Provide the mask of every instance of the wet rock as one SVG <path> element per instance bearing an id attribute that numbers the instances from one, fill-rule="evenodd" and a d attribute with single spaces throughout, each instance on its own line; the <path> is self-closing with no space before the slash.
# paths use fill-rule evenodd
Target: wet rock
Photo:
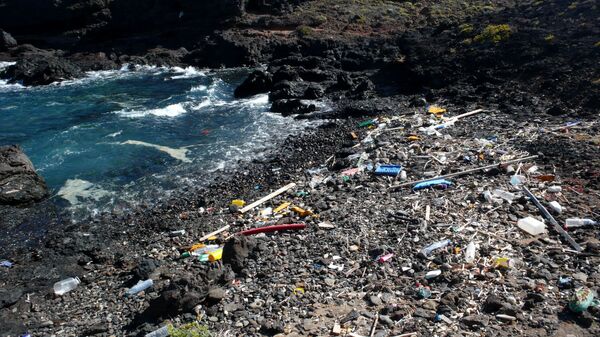
<path id="1" fill-rule="evenodd" d="M 46 197 L 48 193 L 46 184 L 42 177 L 37 174 L 31 162 L 19 146 L 12 145 L 0 147 L 0 204 L 24 204 L 39 201 Z"/>
<path id="2" fill-rule="evenodd" d="M 0 30 L 0 51 L 5 51 L 9 49 L 17 46 L 17 41 L 13 38 L 11 34 L 2 30 Z"/>
<path id="3" fill-rule="evenodd" d="M 36 54 L 32 55 L 28 55 L 13 65 L 7 68 L 5 72 L 1 74 L 4 78 L 8 79 L 10 83 L 15 83 L 19 82 L 27 86 L 46 85 L 52 83 L 74 78 L 81 77 L 83 73 L 81 69 L 67 59 L 47 54 Z"/>
<path id="4" fill-rule="evenodd" d="M 314 104 L 309 104 L 305 103 L 298 99 L 280 99 L 275 101 L 274 101 L 271 107 L 271 112 L 277 112 L 281 113 L 285 116 L 291 114 L 304 114 L 316 111 L 317 109 Z"/>
<path id="5" fill-rule="evenodd" d="M 236 98 L 243 98 L 248 97 L 262 93 L 269 92 L 272 88 L 273 83 L 273 79 L 271 74 L 265 71 L 258 70 L 253 72 L 235 89 L 234 94 Z"/>

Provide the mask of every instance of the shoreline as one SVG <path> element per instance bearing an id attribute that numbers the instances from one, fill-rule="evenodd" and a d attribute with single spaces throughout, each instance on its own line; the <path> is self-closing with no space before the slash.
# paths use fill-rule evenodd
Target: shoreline
<path id="1" fill-rule="evenodd" d="M 76 50 L 43 50 L 22 42 L 0 52 L 0 59 L 20 59 L 8 76 L 33 85 L 80 76 L 85 69 L 113 69 L 125 61 L 139 64 L 212 67 L 266 64 L 249 75 L 234 93 L 238 98 L 268 93 L 272 111 L 323 120 L 323 124 L 281 141 L 263 158 L 244 163 L 232 171 L 221 171 L 207 188 L 187 187 L 157 205 L 142 205 L 124 214 L 110 214 L 52 228 L 43 239 L 24 246 L 3 246 L 0 250 L 15 265 L 0 268 L 0 337 L 17 337 L 28 331 L 34 336 L 142 336 L 169 323 L 176 327 L 195 322 L 208 328 L 213 335 L 274 336 L 499 336 L 512 335 L 595 336 L 600 334 L 600 308 L 572 301 L 577 289 L 600 291 L 600 227 L 577 228 L 566 231 L 583 249 L 580 253 L 566 242 L 519 187 L 510 183 L 514 175 L 523 175 L 527 186 L 546 208 L 557 201 L 563 212 L 552 214 L 562 226 L 567 218 L 600 218 L 600 142 L 598 69 L 595 62 L 600 54 L 594 4 L 585 0 L 574 5 L 555 0 L 545 2 L 425 1 L 419 3 L 299 1 L 283 9 L 280 0 L 272 0 L 265 8 L 228 12 L 218 29 L 192 38 L 188 20 L 170 47 L 145 46 L 135 55 Z M 530 156 L 540 156 L 509 169 L 503 166 L 451 178 L 430 190 L 392 189 L 396 185 Z M 230 228 L 213 241 L 224 246 L 222 259 L 211 264 L 181 255 L 201 237 L 228 224 Z M 296 187 L 243 214 L 230 203 L 239 198 L 249 204 L 292 182 Z M 52 283 L 75 275 L 82 281 L 76 289 L 60 297 L 53 294 Z M 294 223 L 298 230 L 248 236 L 236 234 L 248 229 Z M 542 222 L 543 234 L 529 235 L 518 221 L 530 217 Z M 400 165 L 407 175 L 379 175 L 371 170 L 379 164 Z M 154 286 L 135 296 L 123 296 L 128 288 L 150 278 Z M 331 100 L 332 110 L 319 115 L 307 100 Z M 151 28 L 135 47 L 160 40 Z M 455 121 L 451 118 L 481 108 L 487 111 Z M 82 42 L 92 43 L 94 36 L 82 32 Z M 195 47 L 189 50 L 180 48 L 180 40 Z M 36 212 L 49 214 L 42 202 Z M 38 225 L 34 221 L 16 224 L 25 227 Z M 439 241 L 446 247 L 425 249 Z"/>

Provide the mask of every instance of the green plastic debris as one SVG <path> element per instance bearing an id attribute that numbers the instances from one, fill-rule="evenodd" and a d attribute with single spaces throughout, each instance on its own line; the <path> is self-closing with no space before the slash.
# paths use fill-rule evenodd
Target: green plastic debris
<path id="1" fill-rule="evenodd" d="M 568 305 L 570 310 L 576 313 L 580 313 L 586 311 L 589 307 L 598 306 L 600 303 L 594 300 L 595 295 L 593 291 L 587 287 L 583 287 L 576 290 L 570 300 Z"/>

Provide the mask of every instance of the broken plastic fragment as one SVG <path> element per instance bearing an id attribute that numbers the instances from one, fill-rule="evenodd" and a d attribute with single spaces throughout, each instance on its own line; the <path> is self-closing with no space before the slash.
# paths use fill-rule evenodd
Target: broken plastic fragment
<path id="1" fill-rule="evenodd" d="M 413 188 L 413 190 L 418 190 L 427 188 L 432 187 L 437 187 L 445 189 L 446 188 L 452 185 L 452 182 L 444 179 L 435 179 L 437 180 L 432 180 L 423 182 L 416 184 Z"/>

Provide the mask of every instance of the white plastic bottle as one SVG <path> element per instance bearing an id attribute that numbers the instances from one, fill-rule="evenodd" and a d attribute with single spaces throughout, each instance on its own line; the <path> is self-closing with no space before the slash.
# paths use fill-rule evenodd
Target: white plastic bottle
<path id="1" fill-rule="evenodd" d="M 541 234 L 546 232 L 546 225 L 542 222 L 534 218 L 530 217 L 525 217 L 527 218 L 519 219 L 517 225 L 521 230 L 522 230 L 526 232 L 531 235 L 536 235 Z"/>
<path id="2" fill-rule="evenodd" d="M 508 203 L 512 203 L 512 202 L 515 198 L 515 194 L 499 189 L 495 189 L 493 192 L 494 195 L 502 199 L 507 201 Z"/>
<path id="3" fill-rule="evenodd" d="M 79 278 L 75 277 L 76 278 L 69 278 L 56 282 L 53 287 L 55 294 L 60 296 L 76 288 L 81 282 Z"/>
<path id="4" fill-rule="evenodd" d="M 587 226 L 592 226 L 597 225 L 597 222 L 590 219 L 574 218 L 567 218 L 566 221 L 565 228 L 571 228 Z"/>
<path id="5" fill-rule="evenodd" d="M 465 252 L 465 261 L 468 263 L 470 263 L 474 261 L 476 252 L 476 247 L 474 243 L 472 242 L 470 242 L 467 246 Z"/>
<path id="6" fill-rule="evenodd" d="M 136 294 L 152 286 L 153 284 L 153 279 L 149 279 L 144 281 L 140 281 L 126 292 L 126 296 L 131 296 Z"/>

